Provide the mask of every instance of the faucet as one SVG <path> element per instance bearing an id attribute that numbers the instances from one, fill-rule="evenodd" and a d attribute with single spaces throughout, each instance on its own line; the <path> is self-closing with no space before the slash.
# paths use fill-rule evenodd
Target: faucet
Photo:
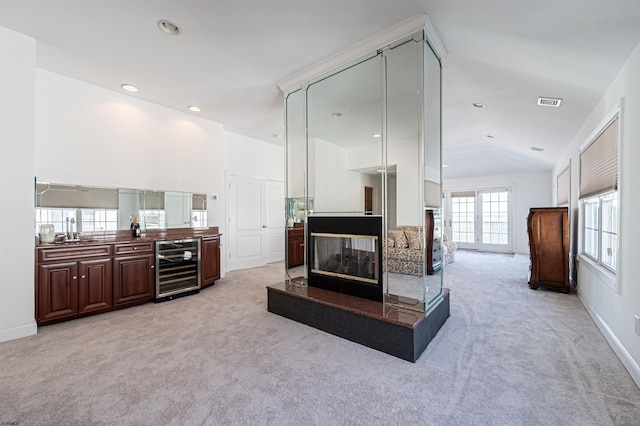
<path id="1" fill-rule="evenodd" d="M 75 224 L 75 218 L 73 217 L 67 217 L 66 220 L 66 234 L 65 236 L 67 241 L 73 241 L 77 240 L 77 232 L 74 233 L 73 228 Z"/>

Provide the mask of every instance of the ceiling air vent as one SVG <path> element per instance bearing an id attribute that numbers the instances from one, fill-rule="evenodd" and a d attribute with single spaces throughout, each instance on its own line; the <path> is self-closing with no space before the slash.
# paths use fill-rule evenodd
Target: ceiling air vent
<path id="1" fill-rule="evenodd" d="M 557 98 L 553 98 L 539 97 L 538 100 L 538 105 L 543 106 L 559 107 L 562 101 L 562 99 Z"/>

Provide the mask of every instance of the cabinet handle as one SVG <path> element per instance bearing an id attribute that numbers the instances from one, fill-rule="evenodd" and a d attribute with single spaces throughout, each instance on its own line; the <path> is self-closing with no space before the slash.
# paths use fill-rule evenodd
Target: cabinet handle
<path id="1" fill-rule="evenodd" d="M 77 276 L 73 276 L 72 279 L 75 280 L 77 279 Z"/>
<path id="2" fill-rule="evenodd" d="M 155 269 L 153 268 L 156 266 L 152 265 L 150 267 L 151 269 Z"/>
<path id="3" fill-rule="evenodd" d="M 83 280 L 86 276 L 87 275 L 82 275 L 81 277 Z"/>
<path id="4" fill-rule="evenodd" d="M 304 244 L 300 244 L 300 247 L 304 247 Z"/>
<path id="5" fill-rule="evenodd" d="M 133 250 L 137 250 L 137 247 L 134 247 Z"/>

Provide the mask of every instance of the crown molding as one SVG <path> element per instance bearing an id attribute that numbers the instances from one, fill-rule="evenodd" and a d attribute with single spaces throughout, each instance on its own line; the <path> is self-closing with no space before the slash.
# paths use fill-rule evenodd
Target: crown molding
<path id="1" fill-rule="evenodd" d="M 446 54 L 446 49 L 427 15 L 416 15 L 409 18 L 330 57 L 313 66 L 277 82 L 278 87 L 285 93 L 298 89 L 304 83 L 329 72 L 366 55 L 391 44 L 420 30 L 424 30 L 436 54 L 442 59 L 442 53 Z"/>

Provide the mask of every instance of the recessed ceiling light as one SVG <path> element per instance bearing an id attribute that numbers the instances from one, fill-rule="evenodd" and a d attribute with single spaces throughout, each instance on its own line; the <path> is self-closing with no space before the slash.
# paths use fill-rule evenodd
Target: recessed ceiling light
<path id="1" fill-rule="evenodd" d="M 532 151 L 541 152 L 545 151 L 544 150 L 544 148 L 536 147 L 532 147 L 534 146 L 530 147 Z"/>
<path id="2" fill-rule="evenodd" d="M 473 106 L 477 108 L 485 108 L 485 105 L 481 103 L 473 103 Z"/>
<path id="3" fill-rule="evenodd" d="M 543 106 L 559 107 L 563 99 L 557 98 L 538 97 L 538 105 Z"/>
<path id="4" fill-rule="evenodd" d="M 342 116 L 342 113 L 338 112 L 334 112 L 330 114 L 332 116 L 330 117 L 338 118 Z"/>
<path id="5" fill-rule="evenodd" d="M 123 89 L 130 92 L 136 92 L 139 90 L 136 86 L 129 84 L 122 84 L 121 87 Z"/>
<path id="6" fill-rule="evenodd" d="M 174 23 L 168 20 L 161 20 L 157 22 L 157 24 L 158 28 L 165 33 L 169 35 L 177 35 L 181 32 L 180 31 L 177 25 Z"/>
<path id="7" fill-rule="evenodd" d="M 191 111 L 195 112 L 199 112 L 201 111 L 200 107 L 196 106 L 190 106 L 187 108 Z"/>
<path id="8" fill-rule="evenodd" d="M 371 135 L 374 137 L 372 138 L 381 138 L 381 134 L 376 133 L 376 134 Z"/>

